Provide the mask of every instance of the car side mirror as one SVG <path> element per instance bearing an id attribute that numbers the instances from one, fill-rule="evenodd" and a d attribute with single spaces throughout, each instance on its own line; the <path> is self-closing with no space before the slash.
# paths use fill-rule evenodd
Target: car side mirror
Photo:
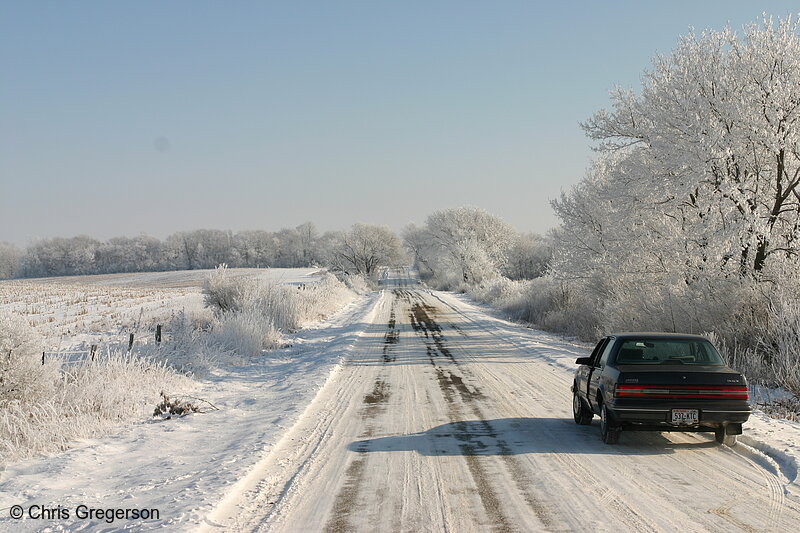
<path id="1" fill-rule="evenodd" d="M 592 358 L 590 357 L 581 357 L 576 359 L 575 364 L 582 365 L 591 365 L 592 363 Z"/>

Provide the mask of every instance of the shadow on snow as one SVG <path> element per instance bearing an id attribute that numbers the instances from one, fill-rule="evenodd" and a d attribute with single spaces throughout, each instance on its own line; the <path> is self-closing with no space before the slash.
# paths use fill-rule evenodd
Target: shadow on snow
<path id="1" fill-rule="evenodd" d="M 490 420 L 466 420 L 441 425 L 419 433 L 382 437 L 352 442 L 348 447 L 351 451 L 362 453 L 415 451 L 424 456 L 488 456 L 551 453 L 635 455 L 654 455 L 674 453 L 678 449 L 703 449 L 716 447 L 716 442 L 674 443 L 658 432 L 623 432 L 619 444 L 611 446 L 601 442 L 597 421 L 591 426 L 577 426 L 570 418 L 507 418 Z"/>

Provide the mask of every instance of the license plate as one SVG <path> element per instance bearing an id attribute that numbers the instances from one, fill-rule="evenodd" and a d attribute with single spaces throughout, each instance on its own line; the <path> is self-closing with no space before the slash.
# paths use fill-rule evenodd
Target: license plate
<path id="1" fill-rule="evenodd" d="M 672 424 L 681 425 L 691 425 L 699 423 L 699 411 L 696 409 L 671 409 L 671 420 Z"/>

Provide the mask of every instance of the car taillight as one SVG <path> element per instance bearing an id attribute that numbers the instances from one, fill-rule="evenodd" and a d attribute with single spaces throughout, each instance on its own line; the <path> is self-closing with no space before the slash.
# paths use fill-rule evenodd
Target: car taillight
<path id="1" fill-rule="evenodd" d="M 725 399 L 748 400 L 749 396 L 747 386 L 727 386 L 705 385 L 700 386 L 682 385 L 650 385 L 628 384 L 618 384 L 615 389 L 615 396 L 621 398 L 651 398 L 714 399 Z"/>

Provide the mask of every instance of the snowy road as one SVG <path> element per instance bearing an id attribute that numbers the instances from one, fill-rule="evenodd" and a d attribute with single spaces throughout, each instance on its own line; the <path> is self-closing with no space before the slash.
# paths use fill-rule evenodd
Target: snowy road
<path id="1" fill-rule="evenodd" d="M 794 472 L 788 472 L 745 444 L 733 449 L 716 445 L 711 434 L 623 433 L 619 446 L 602 444 L 596 420 L 592 426 L 578 426 L 571 420 L 570 372 L 556 361 L 577 356 L 581 350 L 566 343 L 554 345 L 534 332 L 495 319 L 449 295 L 422 289 L 399 270 L 386 280 L 375 314 L 341 372 L 324 387 L 291 431 L 227 496 L 206 519 L 206 529 L 212 531 L 508 531 L 796 531 L 800 525 L 800 506 Z"/>

